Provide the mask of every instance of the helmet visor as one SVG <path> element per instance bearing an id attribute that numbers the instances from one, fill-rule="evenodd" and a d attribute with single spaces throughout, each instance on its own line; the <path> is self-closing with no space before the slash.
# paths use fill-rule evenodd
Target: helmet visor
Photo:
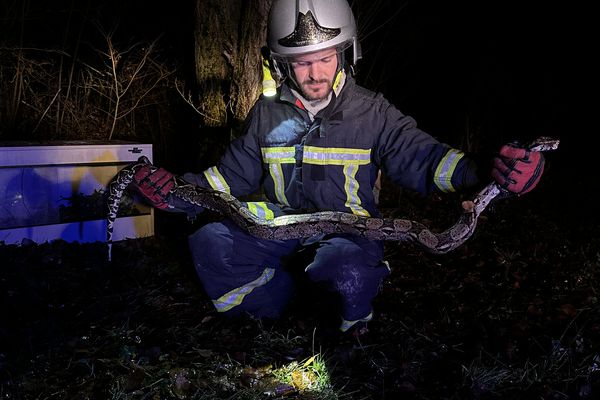
<path id="1" fill-rule="evenodd" d="M 288 54 L 284 55 L 271 52 L 271 57 L 278 62 L 287 64 L 297 62 L 299 59 L 303 62 L 315 62 L 323 58 L 323 54 L 327 54 L 331 53 L 327 50 L 332 50 L 331 55 L 337 53 L 338 55 L 342 53 L 352 45 L 352 43 L 347 42 L 340 45 L 320 50 L 310 52 L 306 52 L 294 54 Z"/>

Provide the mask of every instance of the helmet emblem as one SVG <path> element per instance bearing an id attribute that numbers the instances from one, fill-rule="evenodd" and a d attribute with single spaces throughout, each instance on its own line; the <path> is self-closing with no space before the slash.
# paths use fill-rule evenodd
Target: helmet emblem
<path id="1" fill-rule="evenodd" d="M 332 39 L 339 35 L 341 32 L 341 28 L 328 28 L 320 26 L 316 21 L 310 9 L 306 14 L 299 13 L 295 29 L 291 34 L 278 40 L 279 44 L 286 47 L 298 47 L 322 43 Z"/>

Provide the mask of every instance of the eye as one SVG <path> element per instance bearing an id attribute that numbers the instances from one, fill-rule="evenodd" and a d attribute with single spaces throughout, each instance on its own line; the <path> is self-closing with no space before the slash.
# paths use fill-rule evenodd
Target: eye
<path id="1" fill-rule="evenodd" d="M 308 61 L 297 61 L 299 62 L 294 62 L 292 63 L 294 67 L 307 67 L 311 65 L 312 63 Z"/>

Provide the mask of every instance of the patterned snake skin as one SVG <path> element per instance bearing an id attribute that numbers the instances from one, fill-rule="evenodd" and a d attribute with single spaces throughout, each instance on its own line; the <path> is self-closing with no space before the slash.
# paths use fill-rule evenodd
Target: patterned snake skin
<path id="1" fill-rule="evenodd" d="M 227 193 L 197 186 L 175 177 L 175 185 L 170 194 L 186 202 L 211 210 L 231 219 L 239 226 L 258 238 L 275 240 L 305 238 L 321 234 L 344 233 L 359 235 L 375 240 L 414 242 L 418 243 L 431 253 L 438 254 L 446 253 L 462 245 L 474 232 L 478 217 L 492 200 L 503 191 L 496 182 L 491 183 L 476 195 L 472 203 L 466 202 L 464 211 L 454 225 L 440 233 L 434 233 L 421 223 L 405 219 L 398 219 L 367 217 L 336 211 L 325 211 L 307 214 L 284 215 L 270 220 L 259 218 L 234 197 Z M 108 198 L 107 241 L 109 248 L 109 261 L 111 257 L 112 238 L 115 221 L 123 193 L 132 181 L 137 169 L 145 165 L 150 165 L 153 170 L 158 169 L 143 155 L 139 160 L 121 169 L 108 186 L 109 194 Z M 540 137 L 528 146 L 531 151 L 544 151 L 557 149 L 559 140 L 544 137 Z"/>

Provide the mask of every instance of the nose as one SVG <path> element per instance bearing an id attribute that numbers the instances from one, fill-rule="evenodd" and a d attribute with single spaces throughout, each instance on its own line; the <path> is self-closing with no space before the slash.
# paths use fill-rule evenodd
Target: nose
<path id="1" fill-rule="evenodd" d="M 320 71 L 320 67 L 318 62 L 314 62 L 310 64 L 308 72 L 310 78 L 317 80 L 319 79 Z"/>

